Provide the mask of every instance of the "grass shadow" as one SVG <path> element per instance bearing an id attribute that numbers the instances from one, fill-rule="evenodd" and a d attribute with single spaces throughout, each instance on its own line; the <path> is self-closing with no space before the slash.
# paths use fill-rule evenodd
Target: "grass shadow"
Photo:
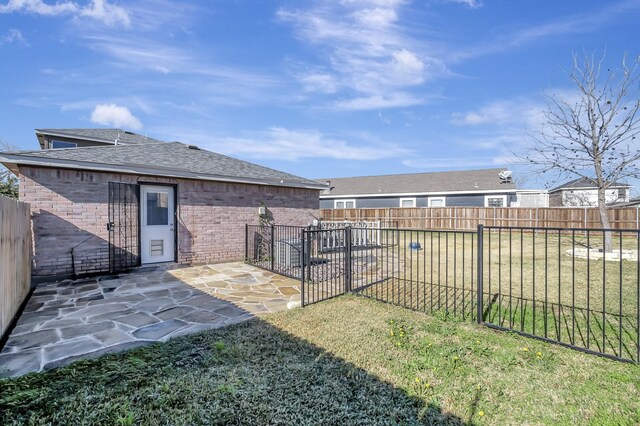
<path id="1" fill-rule="evenodd" d="M 38 374 L 29 374 L 17 379 L 0 380 L 0 424 L 319 424 L 445 424 L 462 425 L 471 423 L 441 411 L 437 405 L 423 401 L 314 345 L 255 317 L 247 322 L 220 329 L 177 338 L 163 344 L 157 344 L 93 360 L 82 360 L 65 367 Z"/>

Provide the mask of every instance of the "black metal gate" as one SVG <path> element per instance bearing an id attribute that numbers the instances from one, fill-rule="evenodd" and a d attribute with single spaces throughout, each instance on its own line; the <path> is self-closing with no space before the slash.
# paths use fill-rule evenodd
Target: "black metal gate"
<path id="1" fill-rule="evenodd" d="M 139 236 L 139 204 L 140 188 L 138 184 L 133 184 L 117 182 L 109 182 L 108 191 L 108 221 L 107 228 L 109 232 L 109 272 L 116 272 L 129 269 L 140 265 Z"/>
<path id="2" fill-rule="evenodd" d="M 303 264 L 301 271 L 301 300 L 302 306 L 318 302 L 344 294 L 350 290 L 349 286 L 351 282 L 351 237 L 349 228 L 325 230 L 318 229 L 306 230 L 302 231 L 302 245 L 301 256 Z"/>

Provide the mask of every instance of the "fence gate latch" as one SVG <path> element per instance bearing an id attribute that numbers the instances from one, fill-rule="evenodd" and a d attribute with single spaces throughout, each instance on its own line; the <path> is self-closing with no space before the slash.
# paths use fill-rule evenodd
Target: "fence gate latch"
<path id="1" fill-rule="evenodd" d="M 107 231 L 111 232 L 112 231 L 115 229 L 115 223 L 113 222 L 108 222 L 107 225 Z"/>

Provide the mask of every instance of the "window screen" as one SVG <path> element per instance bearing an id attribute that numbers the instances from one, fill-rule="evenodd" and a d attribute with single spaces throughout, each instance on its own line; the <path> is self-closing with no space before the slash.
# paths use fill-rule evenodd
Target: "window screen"
<path id="1" fill-rule="evenodd" d="M 503 207 L 504 205 L 504 198 L 500 197 L 491 197 L 487 199 L 487 206 L 490 207 Z"/>

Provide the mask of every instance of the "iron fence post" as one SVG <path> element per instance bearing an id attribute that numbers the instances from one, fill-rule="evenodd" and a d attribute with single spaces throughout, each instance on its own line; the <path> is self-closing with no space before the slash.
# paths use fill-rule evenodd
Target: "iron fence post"
<path id="1" fill-rule="evenodd" d="M 345 229 L 345 257 L 344 261 L 345 275 L 345 293 L 350 292 L 352 287 L 351 255 L 352 245 L 352 240 L 351 242 L 352 235 L 351 228 L 347 226 Z"/>
<path id="2" fill-rule="evenodd" d="M 305 250 L 307 242 L 307 233 L 303 228 L 302 232 L 301 251 L 301 279 L 300 277 L 301 285 L 301 307 L 305 307 L 305 260 L 306 250 Z"/>
<path id="3" fill-rule="evenodd" d="M 249 233 L 248 231 L 248 227 L 249 225 L 245 223 L 245 262 L 248 262 L 249 260 L 249 255 L 248 257 L 249 252 L 248 243 L 249 245 L 248 238 Z"/>
<path id="4" fill-rule="evenodd" d="M 274 263 L 275 259 L 274 250 L 274 226 L 272 223 L 271 228 L 270 249 L 271 265 L 271 269 L 273 272 L 274 268 Z"/>
<path id="5" fill-rule="evenodd" d="M 477 296 L 477 323 L 482 325 L 483 321 L 483 234 L 483 230 L 484 226 L 480 223 L 477 228 L 477 290 L 476 288 Z"/>

